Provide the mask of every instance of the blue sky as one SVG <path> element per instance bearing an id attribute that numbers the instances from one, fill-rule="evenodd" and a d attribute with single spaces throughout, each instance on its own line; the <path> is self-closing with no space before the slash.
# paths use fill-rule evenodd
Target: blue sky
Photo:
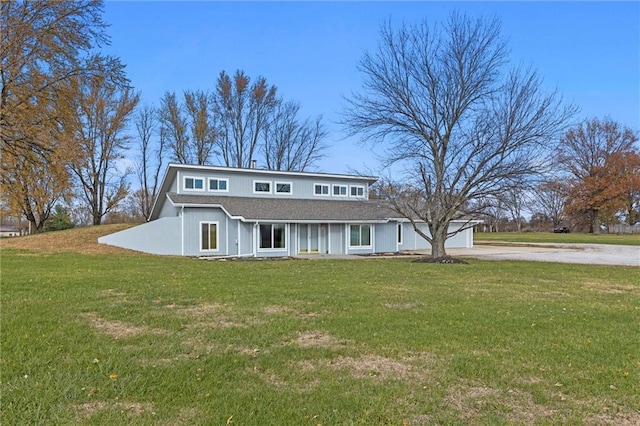
<path id="1" fill-rule="evenodd" d="M 185 90 L 213 90 L 217 76 L 223 70 L 232 73 L 239 68 L 251 77 L 264 76 L 285 99 L 301 102 L 304 116 L 322 115 L 329 131 L 330 148 L 327 157 L 316 166 L 320 171 L 342 173 L 351 169 L 376 171 L 377 165 L 374 154 L 353 139 L 346 139 L 338 122 L 345 103 L 343 97 L 359 90 L 362 78 L 355 67 L 364 52 L 376 50 L 380 23 L 390 18 L 392 24 L 415 23 L 425 18 L 432 22 L 445 20 L 454 9 L 472 16 L 496 16 L 502 21 L 502 34 L 507 39 L 513 63 L 532 64 L 544 79 L 545 85 L 549 90 L 557 89 L 565 99 L 577 105 L 581 110 L 577 119 L 608 116 L 636 131 L 640 130 L 640 2 L 282 2 L 262 2 L 106 1 L 104 20 L 110 24 L 111 45 L 104 49 L 105 53 L 119 56 L 127 66 L 127 74 L 136 90 L 141 92 L 143 102 L 156 105 L 166 90 L 179 93 Z"/>

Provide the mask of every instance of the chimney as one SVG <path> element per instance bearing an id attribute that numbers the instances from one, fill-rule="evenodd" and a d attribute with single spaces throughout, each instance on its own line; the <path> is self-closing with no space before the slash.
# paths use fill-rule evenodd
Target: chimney
<path id="1" fill-rule="evenodd" d="M 255 160 L 251 160 L 251 168 L 253 169 L 257 169 L 257 161 Z"/>

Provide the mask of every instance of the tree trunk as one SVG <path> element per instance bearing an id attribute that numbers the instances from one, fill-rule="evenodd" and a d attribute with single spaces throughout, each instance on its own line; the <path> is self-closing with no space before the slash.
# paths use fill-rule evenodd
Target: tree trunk
<path id="1" fill-rule="evenodd" d="M 431 232 L 432 236 L 431 251 L 431 258 L 437 258 L 446 256 L 445 244 L 447 231 L 448 231 L 448 224 L 444 225 L 440 224 L 432 227 Z"/>
<path id="2" fill-rule="evenodd" d="M 600 234 L 600 228 L 598 218 L 598 211 L 596 210 L 591 210 L 590 213 L 591 217 L 590 232 L 594 234 Z"/>

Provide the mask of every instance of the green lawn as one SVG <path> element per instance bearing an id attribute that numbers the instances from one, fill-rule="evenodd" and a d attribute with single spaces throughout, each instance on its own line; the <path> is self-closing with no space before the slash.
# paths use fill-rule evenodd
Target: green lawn
<path id="1" fill-rule="evenodd" d="M 601 234 L 597 235 L 585 233 L 571 233 L 565 234 L 561 233 L 537 232 L 525 233 L 503 232 L 497 233 L 474 233 L 474 242 L 481 244 L 485 242 L 491 243 L 496 242 L 523 243 L 566 243 L 599 244 L 630 245 L 640 245 L 640 235 Z"/>
<path id="2" fill-rule="evenodd" d="M 414 264 L 408 259 L 245 261 L 220 262 L 131 254 L 81 255 L 2 250 L 1 370 L 2 424 L 86 424 L 211 425 L 480 424 L 640 424 L 640 268 L 471 260 L 469 265 Z"/>

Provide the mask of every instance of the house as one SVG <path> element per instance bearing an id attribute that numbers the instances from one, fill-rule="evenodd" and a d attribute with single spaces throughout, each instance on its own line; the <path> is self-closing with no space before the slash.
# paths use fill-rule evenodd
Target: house
<path id="1" fill-rule="evenodd" d="M 170 164 L 165 172 L 158 195 L 147 223 L 99 238 L 100 243 L 161 255 L 202 256 L 289 256 L 318 253 L 335 254 L 366 254 L 430 248 L 429 244 L 415 232 L 410 222 L 398 215 L 382 200 L 369 200 L 369 189 L 377 178 L 368 176 L 282 171 L 176 164 Z M 466 228 L 447 241 L 447 247 L 473 247 L 473 232 Z M 453 229 L 461 229 L 467 222 L 456 222 L 451 225 Z"/>
<path id="2" fill-rule="evenodd" d="M 9 237 L 14 237 L 22 235 L 20 231 L 17 227 L 13 226 L 7 226 L 3 225 L 1 226 L 0 227 L 0 238 Z"/>

